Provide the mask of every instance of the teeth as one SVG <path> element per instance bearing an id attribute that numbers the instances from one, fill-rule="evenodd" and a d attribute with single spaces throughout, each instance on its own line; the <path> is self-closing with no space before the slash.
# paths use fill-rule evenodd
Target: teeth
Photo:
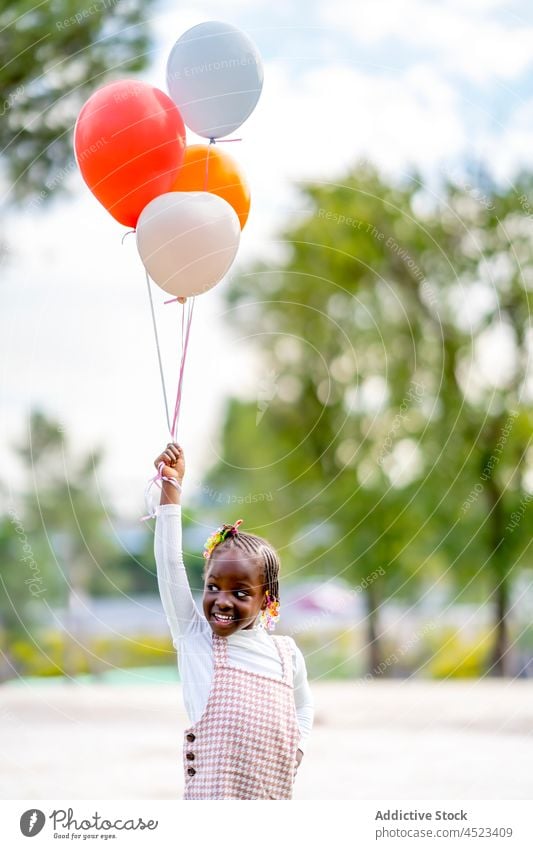
<path id="1" fill-rule="evenodd" d="M 215 618 L 220 619 L 224 621 L 232 621 L 233 619 L 233 617 L 231 616 L 227 616 L 219 614 L 215 613 L 217 614 L 214 614 Z"/>

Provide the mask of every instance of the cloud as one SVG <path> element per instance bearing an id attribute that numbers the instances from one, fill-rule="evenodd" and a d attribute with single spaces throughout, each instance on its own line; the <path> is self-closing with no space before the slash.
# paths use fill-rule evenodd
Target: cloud
<path id="1" fill-rule="evenodd" d="M 533 27 L 525 25 L 519 16 L 508 11 L 503 20 L 499 13 L 506 8 L 503 2 L 475 0 L 432 2 L 424 0 L 376 0 L 355 3 L 351 0 L 333 0 L 320 6 L 320 20 L 326 26 L 348 31 L 356 44 L 377 47 L 393 43 L 411 50 L 413 57 L 420 53 L 444 70 L 485 86 L 495 80 L 514 80 L 532 66 Z"/>
<path id="2" fill-rule="evenodd" d="M 511 111 L 503 126 L 498 126 L 496 131 L 487 128 L 480 136 L 479 146 L 483 152 L 486 162 L 490 164 L 491 171 L 496 179 L 504 181 L 511 181 L 518 167 L 533 168 L 533 97 L 529 97 L 525 100 L 519 101 L 517 106 Z"/>
<path id="3" fill-rule="evenodd" d="M 460 114 L 460 101 L 454 88 L 434 74 L 431 67 L 416 65 L 402 73 L 386 76 L 375 76 L 344 65 L 333 64 L 294 76 L 287 64 L 279 62 L 269 64 L 262 101 L 243 129 L 244 141 L 237 154 L 251 175 L 254 192 L 262 201 L 270 197 L 272 207 L 281 191 L 288 204 L 287 186 L 290 182 L 308 179 L 336 179 L 344 175 L 358 158 L 369 158 L 390 174 L 405 171 L 414 166 L 424 169 L 433 168 L 443 159 L 460 155 L 467 144 L 467 138 Z M 278 213 L 284 211 L 278 200 Z"/>

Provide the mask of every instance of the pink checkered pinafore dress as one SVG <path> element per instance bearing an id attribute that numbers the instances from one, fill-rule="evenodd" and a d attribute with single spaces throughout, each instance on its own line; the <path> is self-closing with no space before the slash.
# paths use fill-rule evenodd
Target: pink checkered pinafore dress
<path id="1" fill-rule="evenodd" d="M 280 680 L 227 665 L 227 639 L 213 633 L 214 668 L 212 685 L 204 713 L 196 723 L 185 730 L 183 757 L 185 776 L 184 799 L 195 800 L 238 799 L 242 800 L 271 799 L 290 799 L 296 772 L 296 757 L 299 734 L 294 700 L 292 654 L 288 637 L 272 636 L 282 662 L 283 676 Z"/>

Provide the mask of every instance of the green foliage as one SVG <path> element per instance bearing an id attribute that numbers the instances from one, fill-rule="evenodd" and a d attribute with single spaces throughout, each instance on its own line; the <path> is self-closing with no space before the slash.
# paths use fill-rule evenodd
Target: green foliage
<path id="1" fill-rule="evenodd" d="M 0 520 L 0 635 L 5 645 L 5 659 L 2 675 L 13 675 L 21 658 L 9 649 L 12 641 L 25 640 L 42 621 L 49 618 L 49 607 L 68 604 L 72 596 L 111 594 L 128 591 L 133 584 L 131 567 L 122 561 L 111 523 L 113 517 L 104 502 L 98 477 L 102 456 L 97 450 L 83 456 L 74 453 L 60 425 L 40 412 L 35 410 L 31 415 L 28 442 L 18 447 L 18 453 L 24 465 L 24 478 L 28 483 L 28 489 L 9 506 L 7 515 Z M 56 669 L 53 663 L 46 668 Z"/>
<path id="2" fill-rule="evenodd" d="M 44 551 L 44 547 L 38 535 L 29 533 L 22 518 L 13 510 L 9 515 L 0 519 L 0 634 L 2 628 L 12 636 L 26 634 L 27 623 L 32 620 L 42 598 L 47 595 L 53 599 L 61 596 L 61 583 Z"/>
<path id="3" fill-rule="evenodd" d="M 117 571 L 127 577 L 128 585 L 128 593 L 133 594 L 158 593 L 154 549 L 154 541 L 152 529 L 145 525 L 145 533 L 140 549 L 134 552 L 124 549 L 116 556 L 115 565 Z"/>
<path id="4" fill-rule="evenodd" d="M 281 268 L 257 264 L 232 285 L 229 318 L 240 334 L 253 329 L 252 353 L 259 364 L 255 397 L 229 402 L 222 434 L 222 463 L 210 474 L 209 485 L 229 497 L 247 492 L 272 495 L 240 508 L 247 525 L 264 532 L 280 547 L 286 570 L 294 574 L 312 571 L 345 577 L 355 583 L 381 565 L 386 573 L 367 590 L 369 643 L 375 647 L 375 625 L 380 602 L 393 596 L 415 600 L 442 579 L 459 600 L 488 598 L 494 607 L 499 662 L 505 657 L 508 588 L 519 567 L 532 563 L 527 548 L 531 524 L 522 520 L 510 534 L 506 524 L 525 498 L 533 411 L 523 400 L 529 350 L 533 255 L 529 214 L 533 200 L 533 178 L 521 174 L 511 189 L 501 190 L 487 182 L 481 203 L 468 187 L 444 185 L 437 200 L 416 177 L 390 186 L 373 169 L 361 165 L 333 186 L 323 183 L 301 186 L 304 213 L 279 236 L 289 253 Z M 490 349 L 493 332 L 506 332 L 514 365 L 498 376 L 484 365 L 479 351 Z"/>
<path id="5" fill-rule="evenodd" d="M 140 594 L 149 593 L 158 594 L 157 575 L 154 552 L 154 538 L 155 522 L 147 522 L 144 527 L 146 532 L 139 550 L 134 552 L 124 550 L 114 560 L 115 568 L 123 577 L 127 576 L 128 592 L 132 594 Z M 183 554 L 189 580 L 193 593 L 199 593 L 203 587 L 203 576 L 204 560 L 196 531 L 202 520 L 193 507 L 189 505 L 182 515 L 183 543 Z M 191 531 L 195 532 L 191 541 Z"/>
<path id="6" fill-rule="evenodd" d="M 147 26 L 155 0 L 114 0 L 84 5 L 74 0 L 53 0 L 36 4 L 33 0 L 17 0 L 2 4 L 0 11 L 0 54 L 2 58 L 0 81 L 3 98 L 0 143 L 6 175 L 12 189 L 11 199 L 32 198 L 38 202 L 50 198 L 52 190 L 63 188 L 73 162 L 72 131 L 76 117 L 84 102 L 95 89 L 112 80 L 127 77 L 142 70 L 148 63 L 151 40 Z"/>
<path id="7" fill-rule="evenodd" d="M 127 639 L 93 637 L 84 641 L 83 645 L 76 644 L 68 635 L 55 631 L 49 631 L 39 635 L 38 640 L 19 639 L 14 641 L 10 647 L 11 656 L 17 665 L 18 673 L 23 676 L 33 676 L 52 677 L 65 675 L 100 674 L 118 668 L 133 668 L 141 666 L 166 666 L 175 663 L 175 653 L 169 638 L 157 638 L 152 635 L 140 635 Z"/>
<path id="8" fill-rule="evenodd" d="M 118 547 L 112 533 L 111 521 L 114 517 L 104 501 L 98 478 L 102 457 L 101 452 L 95 449 L 84 456 L 74 455 L 61 425 L 36 410 L 30 416 L 30 437 L 28 443 L 19 446 L 18 453 L 26 467 L 26 479 L 32 481 L 32 488 L 23 498 L 23 523 L 28 533 L 38 538 L 40 548 L 46 547 L 64 584 L 64 593 L 69 585 L 74 590 L 97 594 L 129 589 L 128 573 L 114 567 Z"/>

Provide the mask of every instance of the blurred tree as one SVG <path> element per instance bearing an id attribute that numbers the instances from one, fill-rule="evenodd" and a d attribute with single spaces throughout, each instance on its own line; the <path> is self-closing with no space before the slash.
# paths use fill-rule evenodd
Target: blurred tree
<path id="1" fill-rule="evenodd" d="M 380 602 L 395 595 L 418 600 L 436 583 L 454 587 L 456 600 L 475 597 L 491 602 L 494 612 L 494 649 L 491 672 L 504 674 L 508 658 L 508 585 L 529 545 L 531 524 L 526 515 L 510 535 L 505 526 L 531 486 L 532 393 L 530 363 L 532 340 L 530 321 L 533 256 L 530 219 L 523 198 L 533 202 L 531 177 L 522 175 L 511 190 L 500 191 L 487 180 L 483 192 L 474 193 L 470 186 L 445 185 L 438 200 L 415 177 L 401 185 L 387 185 L 371 168 L 360 166 L 337 185 L 313 184 L 302 187 L 304 214 L 280 236 L 288 255 L 281 269 L 258 264 L 240 278 L 229 292 L 231 326 L 240 331 L 254 327 L 254 348 L 260 364 L 254 398 L 229 402 L 222 438 L 222 462 L 208 477 L 214 502 L 244 504 L 237 510 L 281 547 L 288 568 L 343 576 L 365 587 L 370 672 L 379 661 L 377 616 Z M 368 584 L 367 577 L 380 565 L 386 574 Z"/>
<path id="2" fill-rule="evenodd" d="M 72 129 L 80 108 L 93 91 L 107 82 L 141 71 L 148 64 L 150 41 L 148 22 L 155 0 L 107 0 L 83 6 L 76 0 L 55 0 L 38 4 L 30 0 L 2 3 L 0 7 L 0 54 L 3 58 L 0 81 L 3 99 L 0 105 L 0 144 L 5 177 L 11 189 L 10 200 L 27 198 L 38 204 L 50 198 L 52 190 L 65 188 L 65 177 L 73 171 Z"/>
<path id="3" fill-rule="evenodd" d="M 121 556 L 117 561 L 117 567 L 123 569 L 129 576 L 129 593 L 149 593 L 158 594 L 157 573 L 154 551 L 154 543 L 155 521 L 144 523 L 144 532 L 140 540 L 140 544 L 129 550 L 124 549 Z M 203 574 L 204 560 L 202 554 L 202 544 L 204 537 L 208 536 L 209 530 L 202 534 L 202 542 L 197 528 L 201 527 L 200 510 L 188 504 L 182 515 L 183 543 L 183 556 L 193 594 L 201 593 L 203 586 Z"/>
<path id="4" fill-rule="evenodd" d="M 18 664 L 11 651 L 11 647 L 14 641 L 20 638 L 31 639 L 32 626 L 38 613 L 39 601 L 45 596 L 58 598 L 58 588 L 54 584 L 53 570 L 47 568 L 48 562 L 44 564 L 35 546 L 35 541 L 29 537 L 21 516 L 12 508 L 9 515 L 0 518 L 0 681 L 14 677 L 18 671 Z"/>
<path id="5" fill-rule="evenodd" d="M 9 642 L 23 634 L 39 647 L 41 642 L 32 636 L 34 627 L 50 620 L 49 606 L 61 604 L 67 611 L 65 627 L 71 641 L 66 643 L 65 670 L 69 670 L 70 649 L 77 645 L 84 652 L 85 637 L 82 624 L 85 617 L 80 614 L 89 595 L 111 594 L 130 590 L 132 574 L 121 561 L 121 554 L 110 523 L 112 517 L 104 505 L 98 479 L 102 457 L 99 451 L 75 458 L 60 425 L 37 410 L 30 416 L 29 442 L 18 447 L 18 453 L 24 464 L 28 486 L 20 499 L 20 506 L 10 508 L 8 519 L 3 521 L 0 534 L 0 552 L 2 567 L 0 578 L 0 619 L 4 656 L 9 660 Z M 88 665 L 92 667 L 92 658 L 87 656 Z"/>
<path id="6" fill-rule="evenodd" d="M 26 467 L 27 480 L 33 484 L 23 497 L 23 513 L 25 525 L 32 534 L 43 534 L 69 592 L 85 594 L 108 594 L 114 591 L 130 589 L 129 573 L 117 566 L 118 546 L 113 536 L 110 521 L 113 517 L 103 500 L 98 478 L 102 457 L 100 451 L 93 451 L 84 456 L 74 457 L 62 427 L 39 411 L 31 413 L 28 443 L 18 447 L 18 453 Z"/>
<path id="7" fill-rule="evenodd" d="M 120 553 L 111 522 L 113 518 L 103 499 L 98 478 L 102 457 L 98 451 L 75 457 L 59 424 L 38 411 L 31 413 L 28 443 L 18 446 L 18 453 L 25 467 L 28 487 L 21 499 L 12 523 L 10 550 L 2 565 L 2 594 L 0 598 L 0 612 L 8 627 L 15 614 L 31 638 L 32 626 L 50 618 L 50 613 L 37 606 L 60 604 L 66 609 L 65 630 L 66 639 L 63 666 L 66 673 L 74 672 L 74 659 L 85 653 L 88 667 L 92 670 L 94 658 L 85 650 L 86 636 L 84 629 L 85 615 L 84 608 L 90 595 L 106 595 L 130 590 L 131 574 L 120 561 Z M 32 563 L 22 563 L 22 555 L 14 553 L 13 532 L 19 525 L 31 550 Z M 25 601 L 20 575 L 32 577 L 36 574 L 39 582 L 23 589 L 36 599 L 30 607 Z M 13 596 L 9 591 L 14 585 L 19 588 Z"/>

